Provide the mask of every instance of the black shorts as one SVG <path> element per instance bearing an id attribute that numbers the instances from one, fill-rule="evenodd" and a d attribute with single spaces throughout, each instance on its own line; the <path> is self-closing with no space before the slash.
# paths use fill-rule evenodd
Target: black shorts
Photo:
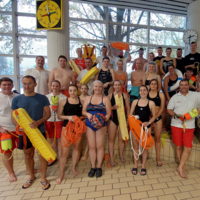
<path id="1" fill-rule="evenodd" d="M 19 137 L 19 144 L 18 149 L 24 150 L 23 149 L 24 145 L 23 141 L 23 137 Z M 32 144 L 31 142 L 27 136 L 26 135 L 27 143 L 26 149 L 29 149 L 34 146 Z M 46 138 L 46 134 L 44 133 L 41 134 L 44 136 L 45 140 Z"/>

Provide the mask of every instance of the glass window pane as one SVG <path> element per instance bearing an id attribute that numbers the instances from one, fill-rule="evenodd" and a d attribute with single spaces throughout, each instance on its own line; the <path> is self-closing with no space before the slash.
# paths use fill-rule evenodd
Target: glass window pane
<path id="1" fill-rule="evenodd" d="M 0 14 L 0 32 L 6 33 L 10 33 L 12 30 L 12 16 L 10 15 L 6 15 Z"/>
<path id="2" fill-rule="evenodd" d="M 21 0 L 17 0 L 17 10 L 18 12 L 29 13 L 36 13 L 36 0 L 25 0 L 27 1 Z"/>
<path id="3" fill-rule="evenodd" d="M 18 37 L 19 45 L 19 54 L 22 55 L 42 55 L 46 56 L 47 54 L 47 39 L 40 38 L 24 37 Z"/>
<path id="4" fill-rule="evenodd" d="M 162 30 L 152 30 L 151 28 L 150 33 L 150 44 L 163 45 L 181 46 L 184 46 L 183 39 L 183 32 L 168 31 Z"/>
<path id="5" fill-rule="evenodd" d="M 19 59 L 19 63 L 20 75 L 24 75 L 24 73 L 27 69 L 36 67 L 36 58 L 30 58 L 24 57 L 20 57 Z M 44 68 L 47 69 L 47 59 L 45 59 L 45 63 Z"/>
<path id="6" fill-rule="evenodd" d="M 0 34 L 0 54 L 13 54 L 13 40 L 11 36 L 1 36 Z"/>
<path id="7" fill-rule="evenodd" d="M 4 1 L 1 0 L 0 3 L 0 11 L 12 11 L 12 1 L 10 0 L 2 0 Z"/>
<path id="8" fill-rule="evenodd" d="M 109 17 L 109 21 L 115 22 L 128 23 L 139 24 L 146 25 L 147 23 L 147 12 L 137 10 L 129 9 L 119 8 L 113 7 L 109 7 L 108 9 Z"/>
<path id="9" fill-rule="evenodd" d="M 102 6 L 88 4 L 80 3 L 75 3 L 71 1 L 69 3 L 69 17 L 80 18 L 86 19 L 101 20 L 106 20 L 106 7 Z"/>
<path id="10" fill-rule="evenodd" d="M 173 15 L 164 14 L 154 13 L 150 13 L 150 25 L 153 26 L 167 27 L 174 28 L 184 29 L 186 25 L 186 17 Z"/>
<path id="11" fill-rule="evenodd" d="M 47 33 L 47 31 L 36 30 L 36 19 L 35 17 L 19 16 L 18 19 L 18 33 L 23 34 L 31 34 L 42 35 L 46 35 Z"/>
<path id="12" fill-rule="evenodd" d="M 106 36 L 106 30 L 105 32 L 106 26 L 105 24 L 95 23 L 86 22 L 74 21 L 70 21 L 70 37 L 80 38 L 91 39 L 101 40 L 105 40 Z"/>
<path id="13" fill-rule="evenodd" d="M 0 74 L 3 75 L 14 75 L 14 58 L 12 57 L 8 57 L 0 56 Z"/>
<path id="14" fill-rule="evenodd" d="M 70 57 L 77 57 L 76 50 L 76 49 L 81 47 L 83 45 L 87 44 L 91 44 L 96 46 L 96 57 L 100 56 L 101 54 L 101 49 L 103 45 L 105 45 L 104 43 L 96 42 L 79 41 L 78 41 L 70 40 Z"/>
<path id="15" fill-rule="evenodd" d="M 147 43 L 147 29 L 143 28 L 133 27 L 118 25 L 109 25 L 109 40 L 112 41 L 121 41 L 125 42 L 140 43 Z"/>

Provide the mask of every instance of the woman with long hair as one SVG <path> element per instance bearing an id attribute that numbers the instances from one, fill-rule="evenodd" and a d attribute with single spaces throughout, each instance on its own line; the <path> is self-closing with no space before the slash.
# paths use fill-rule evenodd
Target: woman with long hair
<path id="1" fill-rule="evenodd" d="M 161 89 L 161 79 L 159 75 L 158 74 L 157 75 L 155 71 L 156 63 L 153 61 L 152 61 L 148 63 L 148 67 L 146 72 L 143 77 L 143 85 L 146 85 L 149 90 L 149 85 L 151 80 L 154 79 L 158 80 L 158 91 L 162 90 Z"/>
<path id="2" fill-rule="evenodd" d="M 87 130 L 86 128 L 86 133 L 88 141 L 89 149 L 89 154 L 91 165 L 91 169 L 89 173 L 88 174 L 89 177 L 94 177 L 95 173 L 97 178 L 102 176 L 102 168 L 101 168 L 104 155 L 104 142 L 105 136 L 107 132 L 107 121 L 109 120 L 111 113 L 111 106 L 110 101 L 108 97 L 104 96 L 104 91 L 103 84 L 101 81 L 97 80 L 94 83 L 93 90 L 91 96 L 89 96 L 85 98 L 83 107 L 82 114 L 87 117 L 86 122 Z M 97 162 L 97 169 L 96 166 L 96 160 Z"/>
<path id="3" fill-rule="evenodd" d="M 75 85 L 70 85 L 69 88 L 69 93 L 70 97 L 66 99 L 62 99 L 60 102 L 58 109 L 58 117 L 60 120 L 64 120 L 63 127 L 66 127 L 69 121 L 73 122 L 75 121 L 74 116 L 82 117 L 82 103 L 79 97 L 78 96 L 78 87 Z M 60 184 L 62 180 L 64 175 L 64 171 L 65 165 L 67 161 L 67 157 L 69 153 L 70 148 L 71 144 L 70 146 L 62 146 L 61 149 L 61 155 L 59 159 L 59 164 L 60 174 L 57 180 L 56 181 L 57 184 Z M 74 175 L 75 176 L 76 176 L 80 173 L 76 170 L 76 166 L 79 154 L 79 148 L 81 139 L 78 143 L 74 144 L 73 144 L 72 163 L 72 171 Z M 62 135 L 61 139 L 62 141 L 62 137 L 63 137 Z"/>
<path id="4" fill-rule="evenodd" d="M 110 98 L 111 104 L 111 108 L 112 110 L 110 119 L 108 122 L 108 133 L 109 139 L 108 143 L 110 158 L 110 164 L 113 168 L 116 165 L 113 158 L 114 154 L 114 145 L 116 133 L 117 129 L 118 131 L 119 149 L 119 156 L 122 163 L 124 163 L 126 162 L 123 156 L 124 147 L 125 143 L 123 139 L 122 138 L 121 131 L 120 131 L 118 118 L 117 111 L 118 107 L 116 104 L 115 99 L 115 95 L 122 95 L 124 107 L 124 112 L 125 110 L 127 115 L 130 112 L 129 101 L 127 94 L 121 92 L 121 89 L 122 85 L 120 80 L 115 80 L 113 84 L 114 92 L 114 93 L 108 95 L 109 100 Z"/>
<path id="5" fill-rule="evenodd" d="M 154 128 L 154 132 L 155 146 L 156 152 L 157 166 L 160 167 L 162 166 L 162 163 L 160 159 L 161 143 L 160 139 L 161 135 L 163 122 L 162 121 L 162 114 L 165 108 L 165 97 L 163 93 L 159 92 L 158 87 L 158 80 L 154 79 L 153 78 L 150 82 L 150 90 L 147 96 L 147 98 L 155 103 L 156 119 L 151 127 Z"/>
<path id="6" fill-rule="evenodd" d="M 148 91 L 148 90 L 147 86 L 143 85 L 139 87 L 139 93 L 141 98 L 133 101 L 131 108 L 130 115 L 133 115 L 134 112 L 134 114 L 139 116 L 139 120 L 142 122 L 145 127 L 147 127 L 149 132 L 151 132 L 151 125 L 154 121 L 156 118 L 156 116 L 155 111 L 156 111 L 154 102 L 147 99 Z M 147 158 L 148 152 L 147 148 L 146 150 L 145 148 L 142 154 L 142 166 L 141 173 L 139 173 L 143 176 L 146 175 L 146 168 L 145 166 Z M 133 135 L 132 139 L 134 150 L 137 154 L 139 153 L 138 148 L 139 150 L 139 143 Z M 137 174 L 138 162 L 134 155 L 134 167 L 132 170 L 132 174 L 135 175 Z M 151 118 L 149 117 L 152 116 Z"/>

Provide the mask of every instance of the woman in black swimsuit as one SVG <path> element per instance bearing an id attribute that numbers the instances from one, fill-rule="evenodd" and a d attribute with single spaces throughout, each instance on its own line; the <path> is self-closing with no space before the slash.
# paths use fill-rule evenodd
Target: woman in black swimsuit
<path id="1" fill-rule="evenodd" d="M 103 60 L 103 68 L 101 69 L 99 69 L 99 71 L 96 75 L 95 79 L 98 80 L 99 80 L 103 83 L 104 93 L 107 97 L 108 93 L 108 92 L 115 79 L 115 73 L 113 69 L 109 69 L 110 60 L 109 57 L 104 57 Z"/>
<path id="2" fill-rule="evenodd" d="M 58 109 L 58 117 L 60 120 L 64 120 L 63 127 L 65 127 L 68 123 L 69 121 L 74 122 L 74 116 L 82 117 L 82 103 L 79 97 L 78 96 L 78 89 L 76 85 L 70 85 L 69 87 L 69 91 L 70 97 L 66 99 L 61 100 Z M 59 159 L 59 164 L 60 174 L 57 180 L 56 181 L 57 184 L 60 184 L 63 178 L 64 174 L 64 170 L 71 144 L 70 146 L 62 147 L 61 148 L 61 155 Z M 76 176 L 80 173 L 76 170 L 76 164 L 78 159 L 79 153 L 79 148 L 80 140 L 78 143 L 74 144 L 73 144 L 72 163 L 72 171 L 75 177 Z"/>
<path id="3" fill-rule="evenodd" d="M 122 163 L 124 163 L 126 162 L 123 156 L 124 145 L 124 141 L 122 138 L 121 132 L 119 128 L 118 130 L 119 124 L 117 112 L 118 107 L 116 104 L 115 99 L 115 95 L 118 94 L 122 95 L 123 99 L 124 108 L 127 114 L 130 112 L 129 101 L 127 94 L 121 92 L 121 86 L 122 88 L 121 81 L 119 80 L 115 80 L 113 84 L 113 87 L 115 91 L 114 93 L 108 95 L 109 100 L 110 98 L 111 104 L 111 108 L 112 110 L 110 119 L 108 123 L 108 132 L 109 140 L 108 144 L 110 157 L 110 164 L 113 168 L 116 165 L 114 161 L 113 154 L 114 156 L 114 145 L 116 133 L 117 129 L 118 131 L 119 149 L 120 159 Z"/>
<path id="4" fill-rule="evenodd" d="M 160 159 L 161 143 L 160 138 L 162 130 L 162 124 L 163 126 L 162 119 L 162 114 L 165 108 L 165 98 L 164 94 L 159 92 L 158 87 L 158 82 L 156 79 L 152 79 L 150 82 L 150 90 L 147 96 L 147 98 L 155 103 L 156 119 L 151 127 L 154 128 L 155 138 L 154 136 L 155 142 L 156 156 L 157 162 L 157 166 L 160 167 L 162 166 L 162 163 Z"/>
<path id="5" fill-rule="evenodd" d="M 139 93 L 141 98 L 138 100 L 134 100 L 131 107 L 130 115 L 132 115 L 134 114 L 139 116 L 139 120 L 143 123 L 143 125 L 149 128 L 149 133 L 151 133 L 150 128 L 151 124 L 153 123 L 156 118 L 155 110 L 156 112 L 155 104 L 154 102 L 147 99 L 148 89 L 145 85 L 141 85 L 139 89 Z M 148 150 L 146 149 L 145 148 L 142 154 L 142 164 L 141 175 L 146 175 L 146 168 L 145 166 L 148 153 Z M 133 135 L 132 140 L 135 152 L 138 153 L 139 145 L 139 143 Z M 132 170 L 132 174 L 135 175 L 137 174 L 138 160 L 137 161 L 134 155 L 134 167 Z M 152 117 L 150 120 L 150 116 L 152 115 Z"/>

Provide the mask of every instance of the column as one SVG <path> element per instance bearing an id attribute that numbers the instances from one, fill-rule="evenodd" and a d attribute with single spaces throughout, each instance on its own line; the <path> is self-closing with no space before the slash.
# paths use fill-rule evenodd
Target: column
<path id="1" fill-rule="evenodd" d="M 53 68 L 58 67 L 58 58 L 61 54 L 62 55 L 66 56 L 69 61 L 69 0 L 63 0 L 63 29 L 61 30 L 49 30 L 47 33 L 47 51 L 48 65 L 48 69 L 50 72 Z"/>
<path id="2" fill-rule="evenodd" d="M 200 0 L 196 0 L 198 1 L 195 1 L 190 4 L 189 4 L 188 8 L 187 17 L 187 21 L 188 29 L 192 29 L 196 31 L 198 35 L 197 44 L 197 52 L 200 52 L 200 28 L 199 24 L 200 16 Z"/>

